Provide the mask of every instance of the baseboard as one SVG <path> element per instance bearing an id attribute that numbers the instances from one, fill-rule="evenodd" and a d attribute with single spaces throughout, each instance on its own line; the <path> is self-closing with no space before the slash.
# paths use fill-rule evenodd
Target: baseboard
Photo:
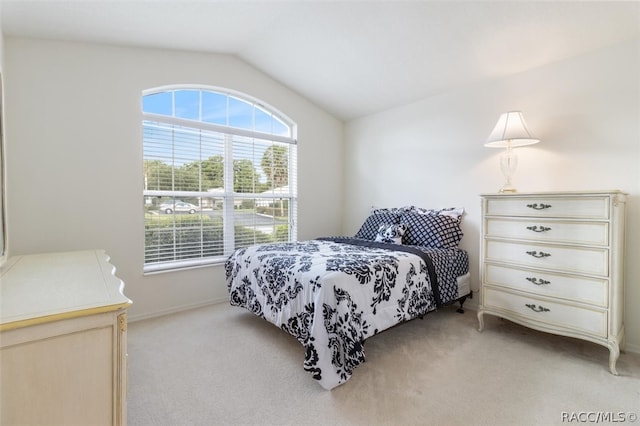
<path id="1" fill-rule="evenodd" d="M 175 306 L 169 309 L 143 314 L 128 316 L 127 320 L 129 323 L 159 317 L 202 307 L 221 303 L 228 302 L 228 298 L 219 298 L 215 299 L 208 299 L 197 303 Z"/>
<path id="2" fill-rule="evenodd" d="M 640 345 L 626 343 L 625 346 L 625 348 L 623 352 L 633 353 L 636 354 L 640 354 Z"/>

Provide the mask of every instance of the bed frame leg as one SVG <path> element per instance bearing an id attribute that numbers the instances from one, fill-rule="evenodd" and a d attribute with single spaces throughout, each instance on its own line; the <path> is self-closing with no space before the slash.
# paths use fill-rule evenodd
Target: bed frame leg
<path id="1" fill-rule="evenodd" d="M 462 297 L 457 300 L 460 304 L 460 306 L 457 310 L 458 313 L 462 314 L 464 313 L 463 304 L 466 301 L 467 297 L 471 299 L 473 298 L 473 292 L 472 290 L 469 294 Z"/>
<path id="2" fill-rule="evenodd" d="M 462 314 L 465 312 L 463 308 L 463 305 L 466 300 L 467 296 L 463 296 L 462 298 L 458 299 L 459 304 L 460 302 L 460 306 L 456 311 L 456 312 Z"/>

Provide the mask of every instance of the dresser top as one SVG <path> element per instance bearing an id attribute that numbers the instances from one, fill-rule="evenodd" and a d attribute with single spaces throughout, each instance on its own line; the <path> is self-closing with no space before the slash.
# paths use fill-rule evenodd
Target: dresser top
<path id="1" fill-rule="evenodd" d="M 504 193 L 484 193 L 479 195 L 484 196 L 502 196 L 507 197 L 530 196 L 569 196 L 567 195 L 576 196 L 582 196 L 605 195 L 628 195 L 624 191 L 618 190 L 582 190 L 580 191 L 558 191 L 536 192 L 526 192 Z"/>
<path id="2" fill-rule="evenodd" d="M 123 293 L 124 283 L 115 276 L 115 267 L 109 263 L 109 258 L 103 250 L 87 250 L 83 251 L 27 255 L 10 257 L 0 269 L 0 330 L 4 330 L 91 314 L 118 310 L 126 308 L 132 303 Z"/>

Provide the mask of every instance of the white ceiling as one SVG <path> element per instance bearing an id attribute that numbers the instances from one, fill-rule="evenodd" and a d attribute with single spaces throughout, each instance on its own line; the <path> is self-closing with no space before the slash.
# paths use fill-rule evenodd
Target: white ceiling
<path id="1" fill-rule="evenodd" d="M 520 72 L 640 36 L 640 2 L 595 1 L 509 1 L 333 1 L 296 1 L 112 0 L 0 0 L 3 32 L 8 36 L 21 36 L 233 54 L 301 94 L 339 118 L 347 120 L 411 102 L 468 84 Z"/>

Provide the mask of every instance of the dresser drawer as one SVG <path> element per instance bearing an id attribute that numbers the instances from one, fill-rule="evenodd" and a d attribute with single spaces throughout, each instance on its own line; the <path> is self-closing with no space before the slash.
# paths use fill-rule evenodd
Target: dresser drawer
<path id="1" fill-rule="evenodd" d="M 600 197 L 565 197 L 561 198 L 551 197 L 528 197 L 508 196 L 510 197 L 492 198 L 487 198 L 485 215 L 508 216 L 556 217 L 561 218 L 588 219 L 609 219 L 609 198 L 604 196 Z"/>
<path id="2" fill-rule="evenodd" d="M 516 239 L 525 239 L 539 241 L 550 241 L 563 243 L 601 245 L 608 245 L 608 222 L 581 222 L 567 221 L 533 220 L 526 219 L 518 220 L 512 220 L 504 218 L 487 218 L 485 224 L 485 232 L 486 236 Z"/>
<path id="3" fill-rule="evenodd" d="M 503 291 L 488 286 L 483 288 L 484 293 L 483 298 L 485 307 L 514 314 L 524 318 L 542 323 L 554 328 L 560 327 L 579 331 L 600 337 L 607 337 L 607 310 L 590 309 L 567 305 L 533 297 L 528 297 Z"/>
<path id="4" fill-rule="evenodd" d="M 484 283 L 492 285 L 497 285 L 550 297 L 554 297 L 607 307 L 608 303 L 608 280 L 570 275 L 555 274 L 544 271 L 527 270 L 486 263 L 484 271 Z"/>
<path id="5" fill-rule="evenodd" d="M 558 246 L 493 240 L 485 240 L 485 255 L 487 261 L 512 263 L 520 265 L 565 272 L 583 273 L 608 277 L 608 249 Z"/>

